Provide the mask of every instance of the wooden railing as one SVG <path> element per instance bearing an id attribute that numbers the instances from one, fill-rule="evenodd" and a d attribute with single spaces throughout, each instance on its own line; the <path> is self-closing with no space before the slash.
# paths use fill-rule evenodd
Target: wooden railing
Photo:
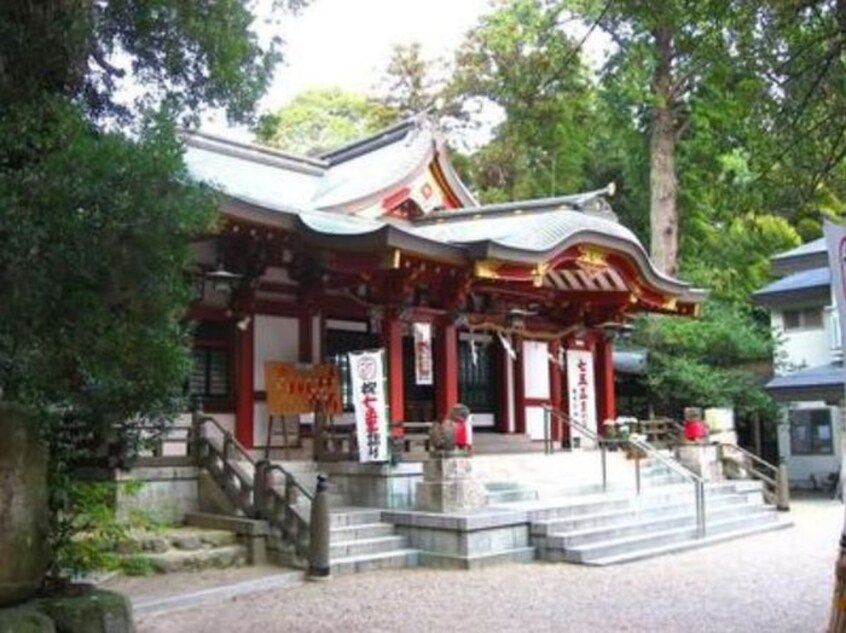
<path id="1" fill-rule="evenodd" d="M 295 563 L 303 565 L 308 561 L 311 535 L 309 507 L 314 500 L 314 495 L 301 485 L 292 474 L 279 465 L 265 460 L 255 460 L 245 448 L 238 443 L 234 436 L 212 417 L 197 413 L 193 415 L 189 444 L 190 454 L 198 466 L 206 469 L 234 506 L 250 518 L 266 520 L 272 528 L 278 531 L 283 541 L 293 548 Z M 278 473 L 283 479 L 282 491 L 277 487 L 275 480 Z M 327 533 L 319 536 L 328 542 L 328 521 L 323 528 Z"/>
<path id="2" fill-rule="evenodd" d="M 728 443 L 719 443 L 719 449 L 724 473 L 730 478 L 730 470 L 736 470 L 738 475 L 747 475 L 762 482 L 764 496 L 768 503 L 774 504 L 781 510 L 789 510 L 789 488 L 786 467 L 773 465 L 754 454 L 736 445 Z"/>

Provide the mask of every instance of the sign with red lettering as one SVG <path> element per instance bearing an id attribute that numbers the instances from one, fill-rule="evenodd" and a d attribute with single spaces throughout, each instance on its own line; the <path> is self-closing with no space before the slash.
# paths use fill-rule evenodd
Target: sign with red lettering
<path id="1" fill-rule="evenodd" d="M 591 351 L 570 349 L 566 352 L 567 360 L 567 369 L 569 416 L 574 422 L 595 432 L 597 431 L 597 415 L 594 370 L 593 355 Z M 580 446 L 585 446 L 586 438 L 582 437 L 576 428 L 571 428 L 571 437 L 580 437 Z"/>
<path id="2" fill-rule="evenodd" d="M 360 462 L 381 462 L 388 461 L 388 438 L 389 434 L 385 392 L 384 349 L 375 351 L 352 352 L 348 354 L 352 386 L 352 397 L 354 406 Z"/>
<path id="3" fill-rule="evenodd" d="M 309 367 L 299 367 L 295 364 L 269 361 L 265 363 L 265 379 L 268 415 L 304 414 L 320 410 L 337 415 L 342 412 L 340 380 L 337 367 L 331 364 L 322 364 Z"/>

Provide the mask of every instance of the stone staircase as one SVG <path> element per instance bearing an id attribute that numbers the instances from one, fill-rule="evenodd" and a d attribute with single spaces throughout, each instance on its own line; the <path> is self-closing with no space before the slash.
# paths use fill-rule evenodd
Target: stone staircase
<path id="1" fill-rule="evenodd" d="M 473 434 L 473 446 L 474 454 L 479 455 L 533 453 L 543 453 L 543 442 L 531 440 L 529 436 L 524 434 L 504 434 L 475 430 Z"/>
<path id="2" fill-rule="evenodd" d="M 199 571 L 204 569 L 236 567 L 246 565 L 248 560 L 248 551 L 246 545 L 238 542 L 237 536 L 233 531 L 185 526 L 152 531 L 131 531 L 128 540 L 118 545 L 118 552 L 128 564 L 132 558 L 139 572 L 150 570 L 160 573 Z"/>
<path id="3" fill-rule="evenodd" d="M 615 564 L 707 545 L 725 540 L 791 526 L 790 522 L 782 519 L 774 507 L 764 504 L 761 484 L 750 481 L 728 481 L 706 484 L 706 529 L 704 538 L 698 538 L 694 496 L 691 484 L 668 484 L 645 489 L 639 497 L 622 491 L 578 498 L 529 511 L 532 543 L 536 547 L 539 559 L 595 565 Z"/>
<path id="4" fill-rule="evenodd" d="M 407 538 L 397 534 L 393 525 L 381 521 L 381 511 L 373 509 L 340 508 L 331 510 L 330 519 L 330 569 L 332 574 L 343 574 L 385 569 L 395 569 L 416 566 L 418 561 L 418 550 L 408 548 Z"/>

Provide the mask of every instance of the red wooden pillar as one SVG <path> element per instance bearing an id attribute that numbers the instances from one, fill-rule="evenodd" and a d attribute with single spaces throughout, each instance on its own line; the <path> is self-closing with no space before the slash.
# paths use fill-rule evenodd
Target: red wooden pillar
<path id="1" fill-rule="evenodd" d="M 383 344 L 386 350 L 388 385 L 388 400 L 390 421 L 394 423 L 404 421 L 404 389 L 403 366 L 403 323 L 394 315 L 389 313 L 385 318 L 382 332 Z"/>
<path id="2" fill-rule="evenodd" d="M 458 402 L 458 340 L 456 327 L 450 322 L 445 322 L 440 325 L 436 339 L 437 351 L 436 358 L 436 406 L 438 419 L 443 419 L 449 412 L 450 408 Z"/>
<path id="3" fill-rule="evenodd" d="M 565 340 L 562 344 L 564 348 L 564 368 L 561 377 L 561 405 L 560 409 L 565 418 L 569 418 L 570 410 L 570 402 L 569 385 L 567 371 L 567 349 L 572 341 Z M 562 435 L 561 439 L 565 446 L 569 443 L 571 435 L 569 425 L 564 424 L 562 430 Z"/>
<path id="4" fill-rule="evenodd" d="M 499 433 L 508 433 L 511 423 L 509 401 L 509 391 L 510 387 L 509 372 L 509 368 L 510 358 L 503 348 L 497 337 L 495 337 L 492 343 L 494 354 L 495 362 L 498 369 L 497 381 L 498 395 L 498 408 L 496 424 L 496 428 Z"/>
<path id="5" fill-rule="evenodd" d="M 254 343 L 255 333 L 254 326 L 255 318 L 251 318 L 245 329 L 236 328 L 236 385 L 236 407 L 235 438 L 246 448 L 254 448 Z"/>
<path id="6" fill-rule="evenodd" d="M 554 361 L 549 363 L 550 371 L 550 404 L 554 411 L 561 411 L 562 405 L 562 372 L 561 367 L 558 362 L 561 345 L 559 341 L 554 341 L 549 344 L 549 352 Z M 557 416 L 553 415 L 552 422 L 552 439 L 558 442 L 561 438 L 561 430 L 562 424 L 560 420 Z"/>
<path id="7" fill-rule="evenodd" d="M 607 419 L 616 419 L 616 404 L 613 361 L 613 342 L 598 336 L 595 346 L 596 380 L 597 391 L 598 425 L 601 433 L 605 427 L 603 422 Z"/>
<path id="8" fill-rule="evenodd" d="M 514 395 L 515 417 L 515 434 L 526 434 L 526 409 L 525 386 L 525 368 L 523 344 L 522 336 L 516 335 L 513 338 L 513 344 L 516 355 L 516 360 L 514 364 Z"/>

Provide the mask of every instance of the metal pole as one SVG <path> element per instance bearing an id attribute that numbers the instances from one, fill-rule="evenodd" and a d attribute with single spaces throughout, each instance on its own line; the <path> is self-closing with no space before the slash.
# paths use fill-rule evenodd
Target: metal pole
<path id="1" fill-rule="evenodd" d="M 551 414 L 550 409 L 545 407 L 544 410 L 544 454 L 551 454 L 550 439 Z"/>
<path id="2" fill-rule="evenodd" d="M 309 575 L 311 579 L 326 578 L 330 575 L 330 524 L 329 503 L 326 480 L 323 475 L 317 475 L 317 481 L 316 492 L 311 507 L 310 534 L 309 565 Z"/>
<path id="3" fill-rule="evenodd" d="M 632 446 L 634 446 L 635 452 L 635 458 L 636 466 L 635 470 L 636 480 L 636 491 L 637 495 L 641 494 L 641 454 L 640 448 L 636 444 Z"/>
<path id="4" fill-rule="evenodd" d="M 706 532 L 705 517 L 705 497 L 704 482 L 696 480 L 695 482 L 696 504 L 697 536 L 699 538 L 703 538 Z"/>
<path id="5" fill-rule="evenodd" d="M 607 491 L 607 475 L 606 452 L 606 448 L 604 442 L 600 441 L 601 458 L 602 474 L 602 486 L 603 492 Z"/>

